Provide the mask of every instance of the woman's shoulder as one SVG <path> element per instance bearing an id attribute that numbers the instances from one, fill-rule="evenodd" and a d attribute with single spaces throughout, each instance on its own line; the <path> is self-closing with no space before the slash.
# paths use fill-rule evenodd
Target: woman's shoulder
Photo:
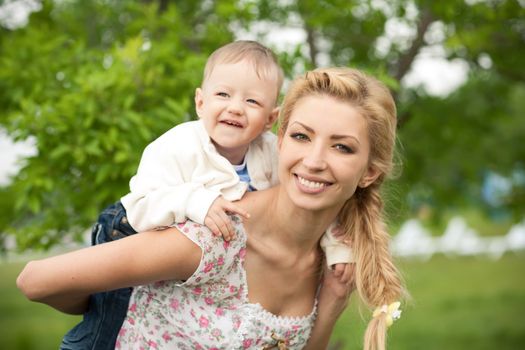
<path id="1" fill-rule="evenodd" d="M 249 192 L 248 192 L 239 200 L 234 203 L 242 208 L 250 214 L 250 218 L 246 222 L 244 226 L 248 236 L 251 236 L 253 232 L 253 227 L 263 227 L 270 223 L 268 219 L 272 217 L 275 199 L 278 185 L 267 189 Z"/>
<path id="2" fill-rule="evenodd" d="M 204 284 L 213 282 L 216 283 L 222 280 L 233 272 L 241 270 L 246 250 L 246 237 L 241 219 L 236 216 L 231 216 L 236 233 L 236 237 L 229 241 L 225 241 L 222 236 L 216 236 L 205 226 L 188 220 L 185 222 L 173 226 L 201 249 L 201 258 L 198 266 L 194 273 L 182 284 L 186 286 L 201 286 Z"/>
<path id="3" fill-rule="evenodd" d="M 186 222 L 175 225 L 178 230 L 200 248 L 202 252 L 200 266 L 197 270 L 208 270 L 218 263 L 223 270 L 236 264 L 240 255 L 244 256 L 246 245 L 246 235 L 242 221 L 240 217 L 232 214 L 231 218 L 235 232 L 235 237 L 229 241 L 225 241 L 222 236 L 216 236 L 206 226 L 187 220 Z"/>
<path id="4" fill-rule="evenodd" d="M 225 241 L 222 236 L 215 236 L 208 227 L 202 224 L 197 223 L 187 219 L 185 222 L 174 225 L 174 227 L 200 247 L 211 246 L 216 246 L 220 247 Z M 232 244 L 237 245 L 241 245 L 245 244 L 246 236 L 242 219 L 237 215 L 230 215 L 231 220 L 236 234 L 236 239 L 231 241 Z"/>

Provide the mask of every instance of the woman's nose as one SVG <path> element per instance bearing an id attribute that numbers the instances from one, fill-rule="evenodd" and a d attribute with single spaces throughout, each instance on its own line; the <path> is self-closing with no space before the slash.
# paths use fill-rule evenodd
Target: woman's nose
<path id="1" fill-rule="evenodd" d="M 326 156 L 321 148 L 315 145 L 312 146 L 306 153 L 302 161 L 304 166 L 311 170 L 315 170 L 317 171 L 325 169 L 327 165 L 326 160 Z"/>

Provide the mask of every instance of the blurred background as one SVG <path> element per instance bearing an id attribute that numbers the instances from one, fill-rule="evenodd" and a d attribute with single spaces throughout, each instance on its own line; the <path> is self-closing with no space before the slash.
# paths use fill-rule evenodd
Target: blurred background
<path id="1" fill-rule="evenodd" d="M 397 101 L 399 122 L 398 175 L 386 185 L 386 209 L 393 238 L 392 247 L 414 300 L 404 307 L 403 316 L 389 331 L 390 349 L 524 349 L 525 345 L 525 145 L 525 0 L 314 0 L 197 0 L 193 1 L 157 0 L 10 0 L 0 2 L 0 296 L 0 347 L 4 349 L 56 349 L 64 332 L 79 321 L 79 317 L 63 315 L 47 307 L 26 301 L 15 288 L 15 279 L 26 260 L 81 246 L 99 211 L 128 192 L 128 180 L 135 172 L 144 146 L 177 123 L 194 119 L 193 92 L 200 84 L 205 59 L 216 48 L 234 39 L 255 39 L 275 50 L 288 80 L 310 68 L 325 66 L 353 66 L 375 75 L 389 86 Z M 331 349 L 358 349 L 369 312 L 353 301 L 334 331 Z"/>

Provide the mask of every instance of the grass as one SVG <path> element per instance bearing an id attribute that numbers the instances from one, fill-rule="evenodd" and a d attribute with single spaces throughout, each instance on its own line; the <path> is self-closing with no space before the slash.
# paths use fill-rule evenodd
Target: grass
<path id="1" fill-rule="evenodd" d="M 389 329 L 389 349 L 441 349 L 474 349 L 478 350 L 493 349 L 520 349 L 525 343 L 525 323 L 522 316 L 525 311 L 525 279 L 522 274 L 525 269 L 525 254 L 507 254 L 499 261 L 477 258 L 461 258 L 453 259 L 437 256 L 426 262 L 402 260 L 400 264 L 413 299 L 410 305 L 403 305 L 403 316 Z M 16 290 L 15 279 L 24 264 L 18 263 L 0 263 L 0 344 L 2 349 L 19 350 L 38 350 L 57 349 L 63 334 L 78 321 L 81 317 L 64 315 L 44 305 L 29 302 Z M 338 349 L 360 349 L 365 322 L 360 316 L 356 301 L 352 300 L 351 305 L 339 321 L 334 332 L 333 341 Z M 363 319 L 369 317 L 369 313 L 362 308 Z"/>
<path id="2" fill-rule="evenodd" d="M 478 350 L 491 349 L 521 349 L 525 343 L 525 324 L 522 319 L 525 308 L 525 279 L 523 273 L 525 266 L 525 255 L 508 254 L 498 261 L 476 258 L 459 258 L 453 259 L 437 256 L 426 262 L 416 262 L 404 261 L 400 262 L 412 300 L 409 304 L 404 306 L 402 318 L 390 328 L 388 337 L 389 349 L 423 349 L 427 350 L 440 349 L 474 349 Z M 333 339 L 341 343 L 341 349 L 357 349 L 361 347 L 366 322 L 359 315 L 359 309 L 353 299 L 350 308 L 337 324 Z M 361 308 L 363 315 L 370 315 Z"/>
<path id="3" fill-rule="evenodd" d="M 17 275 L 23 267 L 23 263 L 0 263 L 0 315 L 0 348 L 14 350 L 39 350 L 58 349 L 62 337 L 64 333 L 81 319 L 81 316 L 72 316 L 63 314 L 45 305 L 36 303 L 29 302 L 18 290 L 15 283 Z"/>

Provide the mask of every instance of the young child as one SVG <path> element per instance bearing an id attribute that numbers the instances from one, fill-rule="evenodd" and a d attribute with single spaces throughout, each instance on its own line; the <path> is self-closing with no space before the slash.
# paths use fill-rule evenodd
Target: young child
<path id="1" fill-rule="evenodd" d="M 199 120 L 180 124 L 168 131 L 150 144 L 145 149 L 136 174 L 130 181 L 130 192 L 118 202 L 104 210 L 92 231 L 92 244 L 99 244 L 121 238 L 137 232 L 170 226 L 188 219 L 207 226 L 214 234 L 222 234 L 225 240 L 233 239 L 233 228 L 227 213 L 239 214 L 248 220 L 249 214 L 236 206 L 233 201 L 240 199 L 246 191 L 266 189 L 277 183 L 277 138 L 270 130 L 278 115 L 277 100 L 283 80 L 283 74 L 274 54 L 267 48 L 254 41 L 236 41 L 220 48 L 211 55 L 206 63 L 202 85 L 195 93 L 196 110 Z M 91 295 L 89 310 L 84 316 L 84 320 L 65 336 L 61 349 L 113 349 L 119 328 L 126 314 L 131 288 Z M 326 252 L 328 265 L 352 262 L 351 250 L 328 232 L 321 242 Z"/>

